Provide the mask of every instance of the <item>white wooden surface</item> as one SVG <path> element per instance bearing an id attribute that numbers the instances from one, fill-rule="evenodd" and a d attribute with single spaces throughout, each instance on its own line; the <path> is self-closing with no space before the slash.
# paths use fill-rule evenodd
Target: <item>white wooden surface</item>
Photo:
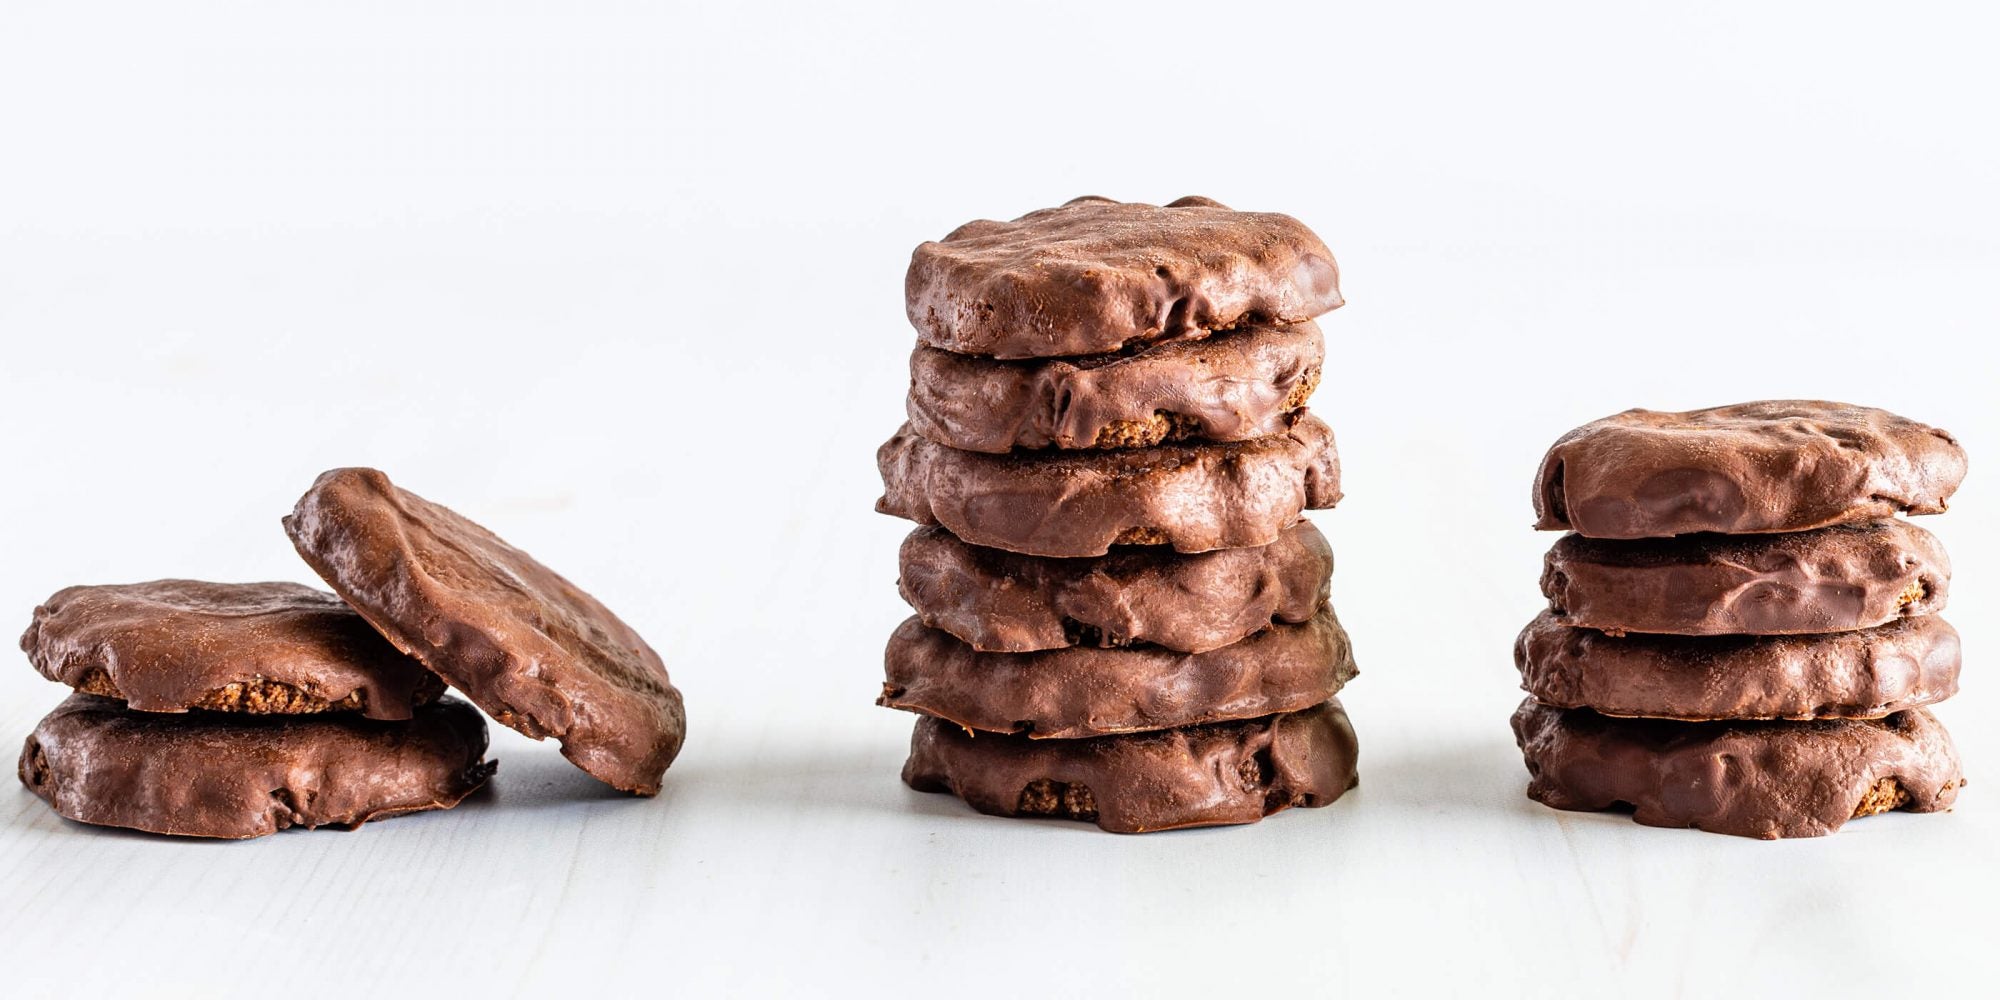
<path id="1" fill-rule="evenodd" d="M 1271 994 L 1571 996 L 1990 994 L 1999 833 L 1992 622 L 2000 608 L 2000 407 L 1994 400 L 1999 218 L 1983 12 L 1795 16 L 1694 9 L 1416 7 L 1064 10 L 661 8 L 142 6 L 115 12 L 5 3 L 0 48 L 0 622 L 65 584 L 181 576 L 310 580 L 276 523 L 320 468 L 366 462 L 486 523 L 599 594 L 659 646 L 689 701 L 691 740 L 657 801 L 609 797 L 547 747 L 496 729 L 492 789 L 452 812 L 240 844 L 168 841 L 63 823 L 18 787 L 0 787 L 0 996 L 536 995 L 908 995 Z M 896 781 L 909 718 L 872 707 L 882 641 L 904 612 L 892 590 L 899 524 L 873 514 L 872 449 L 897 423 L 909 340 L 898 298 L 908 248 L 975 215 L 1010 215 L 1088 191 L 1157 201 L 1193 191 L 1301 216 L 1337 249 L 1353 304 L 1326 322 L 1333 355 L 1315 406 L 1340 433 L 1350 499 L 1318 519 L 1339 553 L 1334 593 L 1364 666 L 1345 698 L 1363 742 L 1363 787 L 1335 805 L 1242 828 L 1121 839 L 1075 824 L 991 820 Z M 1969 652 L 1964 694 L 1943 708 L 1974 778 L 1955 814 L 1870 818 L 1827 840 L 1771 844 L 1637 827 L 1621 817 L 1556 814 L 1529 803 L 1505 719 L 1518 697 L 1508 647 L 1538 602 L 1527 484 L 1543 447 L 1568 426 L 1635 404 L 1674 408 L 1805 394 L 1883 405 L 1959 432 L 1975 472 L 1936 530 L 1959 564 L 1951 611 Z M 0 738 L 18 740 L 61 694 L 21 662 L 0 671 Z"/>

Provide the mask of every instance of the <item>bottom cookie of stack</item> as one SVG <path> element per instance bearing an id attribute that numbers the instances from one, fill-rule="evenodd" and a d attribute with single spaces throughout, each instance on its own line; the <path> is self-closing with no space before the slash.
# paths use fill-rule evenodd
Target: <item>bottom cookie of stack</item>
<path id="1" fill-rule="evenodd" d="M 1324 806 L 1356 785 L 1357 742 L 1352 728 L 1337 698 L 1306 710 L 1249 720 L 1080 739 L 1059 740 L 970 731 L 927 715 L 917 722 L 902 779 L 915 790 L 953 793 L 982 813 L 1005 816 L 1053 816 L 1094 822 L 1107 832 L 1134 833 L 1203 826 L 1250 823 L 1287 808 Z"/>
<path id="2" fill-rule="evenodd" d="M 25 743 L 18 766 L 20 781 L 61 815 L 75 821 L 171 835 L 244 839 L 291 827 L 354 827 L 372 819 L 454 806 L 489 778 L 495 766 L 484 759 L 488 736 L 483 718 L 469 704 L 447 697 L 416 708 L 409 721 L 375 721 L 353 713 L 262 715 L 197 711 L 171 714 L 137 711 L 114 699 L 76 692 L 41 721 Z"/>
<path id="3" fill-rule="evenodd" d="M 1950 808 L 1964 782 L 1957 753 L 1947 732 L 1926 709 L 1905 710 L 1877 719 L 1827 719 L 1811 721 L 1686 721 L 1606 717 L 1588 709 L 1559 709 L 1530 698 L 1513 714 L 1512 727 L 1530 773 L 1529 797 L 1553 808 L 1586 812 L 1629 806 L 1640 824 L 1763 838 L 1822 836 L 1834 832 L 1848 819 L 1895 810 L 1930 812 Z"/>

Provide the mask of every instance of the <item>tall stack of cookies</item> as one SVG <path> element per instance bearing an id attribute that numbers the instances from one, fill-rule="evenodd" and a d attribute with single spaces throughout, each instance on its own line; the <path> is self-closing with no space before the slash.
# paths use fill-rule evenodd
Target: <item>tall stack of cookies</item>
<path id="1" fill-rule="evenodd" d="M 1949 433 L 1876 409 L 1819 401 L 1763 401 L 1682 413 L 1632 410 L 1585 425 L 1558 439 L 1542 463 L 1534 494 L 1539 530 L 1568 530 L 1547 555 L 1541 586 L 1550 604 L 1520 635 L 1514 653 L 1528 697 L 1512 719 L 1531 777 L 1529 797 L 1561 810 L 1631 808 L 1638 823 L 1771 839 L 1825 835 L 1852 818 L 1893 810 L 1934 811 L 1950 807 L 1964 781 L 1951 739 L 1926 706 L 1956 693 L 1960 663 L 1959 636 L 1940 616 L 1950 584 L 1950 562 L 1933 535 L 1896 515 L 1941 513 L 1967 469 L 1964 453 Z"/>
<path id="2" fill-rule="evenodd" d="M 900 591 L 916 612 L 890 639 L 881 705 L 920 713 L 903 779 L 918 790 L 951 792 L 990 815 L 1072 817 L 1119 833 L 1255 821 L 1284 807 L 1328 804 L 1355 783 L 1355 737 L 1335 694 L 1356 672 L 1347 637 L 1328 604 L 1332 553 L 1303 513 L 1339 500 L 1339 468 L 1330 429 L 1303 409 L 1320 376 L 1325 346 L 1313 318 L 1341 305 L 1336 264 L 1326 246 L 1295 218 L 1237 211 L 1200 197 L 1158 206 L 1086 197 L 1009 222 L 975 221 L 913 252 L 905 303 L 920 340 L 912 356 L 907 423 L 877 454 L 886 492 L 877 509 L 920 523 L 900 551 Z"/>

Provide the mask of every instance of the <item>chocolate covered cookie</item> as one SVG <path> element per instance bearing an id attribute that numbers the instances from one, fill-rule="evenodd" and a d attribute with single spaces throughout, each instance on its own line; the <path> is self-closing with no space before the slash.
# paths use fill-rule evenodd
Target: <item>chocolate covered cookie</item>
<path id="1" fill-rule="evenodd" d="M 910 618 L 892 635 L 885 656 L 887 678 L 878 704 L 939 717 L 965 728 L 1043 738 L 1069 739 L 1252 718 L 1309 708 L 1331 698 L 1357 671 L 1347 636 L 1329 607 L 1304 624 L 1278 624 L 1232 645 L 1194 655 L 1148 646 L 1114 649 L 1075 647 L 1028 653 L 980 653 L 950 635 Z"/>
<path id="2" fill-rule="evenodd" d="M 1703 532 L 1740 534 L 1797 531 L 1906 514 L 1941 513 L 1966 471 L 1966 457 L 1957 442 L 1944 431 L 1877 409 L 1823 401 L 1761 401 L 1679 413 L 1635 409 L 1579 427 L 1560 438 L 1543 459 L 1533 494 L 1539 530 L 1571 530 L 1596 538 L 1641 538 Z"/>
<path id="3" fill-rule="evenodd" d="M 1793 533 L 1740 536 L 1705 534 L 1672 538 L 1617 541 L 1594 539 L 1572 533 L 1558 540 L 1545 557 L 1541 586 L 1560 622 L 1616 633 L 1637 632 L 1691 635 L 1821 633 L 1871 627 L 1903 617 L 1930 615 L 1946 607 L 1951 572 L 1949 559 L 1934 535 L 1904 520 L 1886 520 Z"/>
<path id="4" fill-rule="evenodd" d="M 175 716 L 134 710 L 112 699 L 75 693 L 40 722 L 24 746 L 17 771 L 22 782 L 61 815 L 75 821 L 171 835 L 239 839 L 266 835 L 290 827 L 354 827 L 373 819 L 454 806 L 489 777 L 495 766 L 483 760 L 488 734 L 478 711 L 449 697 L 418 708 L 407 721 L 376 721 L 351 713 L 282 716 L 193 712 Z"/>
<path id="5" fill-rule="evenodd" d="M 1050 447 L 1069 449 L 1144 447 L 1181 440 L 1242 441 L 1286 432 L 1319 381 L 1325 346 L 1316 323 L 1305 322 L 1286 326 L 1256 325 L 1206 339 L 1173 341 L 1126 353 L 1063 359 L 1004 361 L 972 357 L 920 345 L 911 356 L 911 386 L 907 403 L 911 429 L 932 441 L 957 449 L 991 453 Z"/>
<path id="6" fill-rule="evenodd" d="M 1308 414 L 1285 433 L 1238 444 L 1180 445 L 1098 452 L 1033 452 L 999 456 L 956 450 L 929 441 L 906 426 L 877 451 L 885 492 L 877 510 L 926 524 L 940 524 L 968 543 L 1034 555 L 1063 557 L 1102 556 L 1115 544 L 1165 544 L 1181 552 L 1269 545 L 1307 509 L 1331 508 L 1339 499 L 1339 466 L 1331 429 Z"/>
<path id="7" fill-rule="evenodd" d="M 642 795 L 657 794 L 662 776 L 682 745 L 685 729 L 683 703 L 658 655 L 609 609 L 552 570 L 463 516 L 397 487 L 377 470 L 352 468 L 324 472 L 283 523 L 303 559 L 376 628 L 500 722 L 533 738 L 557 737 L 566 758 L 607 784 Z"/>
<path id="8" fill-rule="evenodd" d="M 981 652 L 1027 652 L 1071 646 L 1120 646 L 1144 642 L 1175 650 L 1203 652 L 1234 643 L 1277 622 L 1304 622 L 1328 600 L 1334 558 L 1322 534 L 1308 521 L 1300 520 L 1266 546 L 1183 555 L 1161 547 L 1128 547 L 1102 557 L 1062 559 L 1028 556 L 967 544 L 939 527 L 919 527 L 904 540 L 900 555 L 899 590 L 926 625 L 949 632 Z"/>
<path id="9" fill-rule="evenodd" d="M 419 663 L 398 651 L 347 605 L 331 594 L 292 583 L 229 584 L 170 579 L 137 584 L 69 587 L 57 592 L 37 608 L 19 644 L 42 675 L 83 692 L 120 699 L 133 709 L 151 712 L 215 711 L 286 714 L 355 710 L 376 719 L 408 719 L 414 706 L 427 703 L 442 693 L 443 683 Z"/>
<path id="10" fill-rule="evenodd" d="M 1563 708 L 1587 707 L 1603 714 L 1692 720 L 1755 719 L 1875 718 L 1944 700 L 1957 691 L 1961 656 L 1958 633 L 1939 616 L 1907 618 L 1874 628 L 1823 635 L 1771 636 L 1680 636 L 1632 634 L 1617 638 L 1592 629 L 1565 626 L 1553 613 L 1543 612 L 1517 638 L 1514 657 L 1526 690 L 1542 703 Z"/>
<path id="11" fill-rule="evenodd" d="M 1835 831 L 1848 819 L 1893 810 L 1928 812 L 1949 808 L 1964 782 L 1956 751 L 1943 727 L 1924 709 L 1899 712 L 1879 720 L 1688 722 L 1647 719 L 1613 719 L 1583 710 L 1558 710 L 1528 699 L 1514 715 L 1512 724 L 1531 776 L 1528 796 L 1557 809 L 1591 811 L 1630 806 L 1638 823 L 1768 839 L 1819 836 Z"/>
<path id="12" fill-rule="evenodd" d="M 915 790 L 954 793 L 979 812 L 1005 816 L 1048 816 L 1090 821 L 1110 832 L 1137 833 L 1198 826 L 1250 823 L 1291 806 L 1325 806 L 1357 783 L 1355 734 L 1337 700 L 1307 710 L 1250 721 L 1080 740 L 1040 740 L 992 734 L 972 735 L 950 723 L 927 717 L 918 720 L 902 779 Z"/>
<path id="13" fill-rule="evenodd" d="M 1335 259 L 1318 237 L 1295 219 L 1281 214 L 1237 212 L 1206 198 L 1186 197 L 1162 207 L 1087 196 L 1007 222 L 981 220 L 959 227 L 940 241 L 922 243 L 914 252 L 906 279 L 906 311 L 924 343 L 946 351 L 1003 358 L 1036 358 L 1111 353 L 1133 345 L 1229 329 L 1252 322 L 1292 323 L 1312 318 L 1342 305 Z"/>

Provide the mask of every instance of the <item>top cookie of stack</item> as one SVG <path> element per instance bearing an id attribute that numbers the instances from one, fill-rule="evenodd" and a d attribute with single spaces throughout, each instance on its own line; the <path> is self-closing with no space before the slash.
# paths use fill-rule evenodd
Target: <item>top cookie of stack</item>
<path id="1" fill-rule="evenodd" d="M 902 547 L 901 590 L 918 613 L 891 639 L 882 704 L 922 713 L 905 779 L 920 789 L 953 791 L 987 813 L 1072 816 L 1121 832 L 1252 821 L 1280 807 L 1329 802 L 1352 783 L 1353 736 L 1332 695 L 1354 672 L 1345 634 L 1326 606 L 1331 553 L 1301 512 L 1339 500 L 1339 467 L 1330 430 L 1303 407 L 1319 380 L 1325 345 L 1312 318 L 1341 305 L 1336 263 L 1320 239 L 1288 215 L 1237 212 L 1193 196 L 1161 206 L 1082 198 L 1008 222 L 976 221 L 915 249 L 906 280 L 907 312 L 920 337 L 911 359 L 908 423 L 877 452 L 886 491 L 877 509 L 923 524 Z"/>

